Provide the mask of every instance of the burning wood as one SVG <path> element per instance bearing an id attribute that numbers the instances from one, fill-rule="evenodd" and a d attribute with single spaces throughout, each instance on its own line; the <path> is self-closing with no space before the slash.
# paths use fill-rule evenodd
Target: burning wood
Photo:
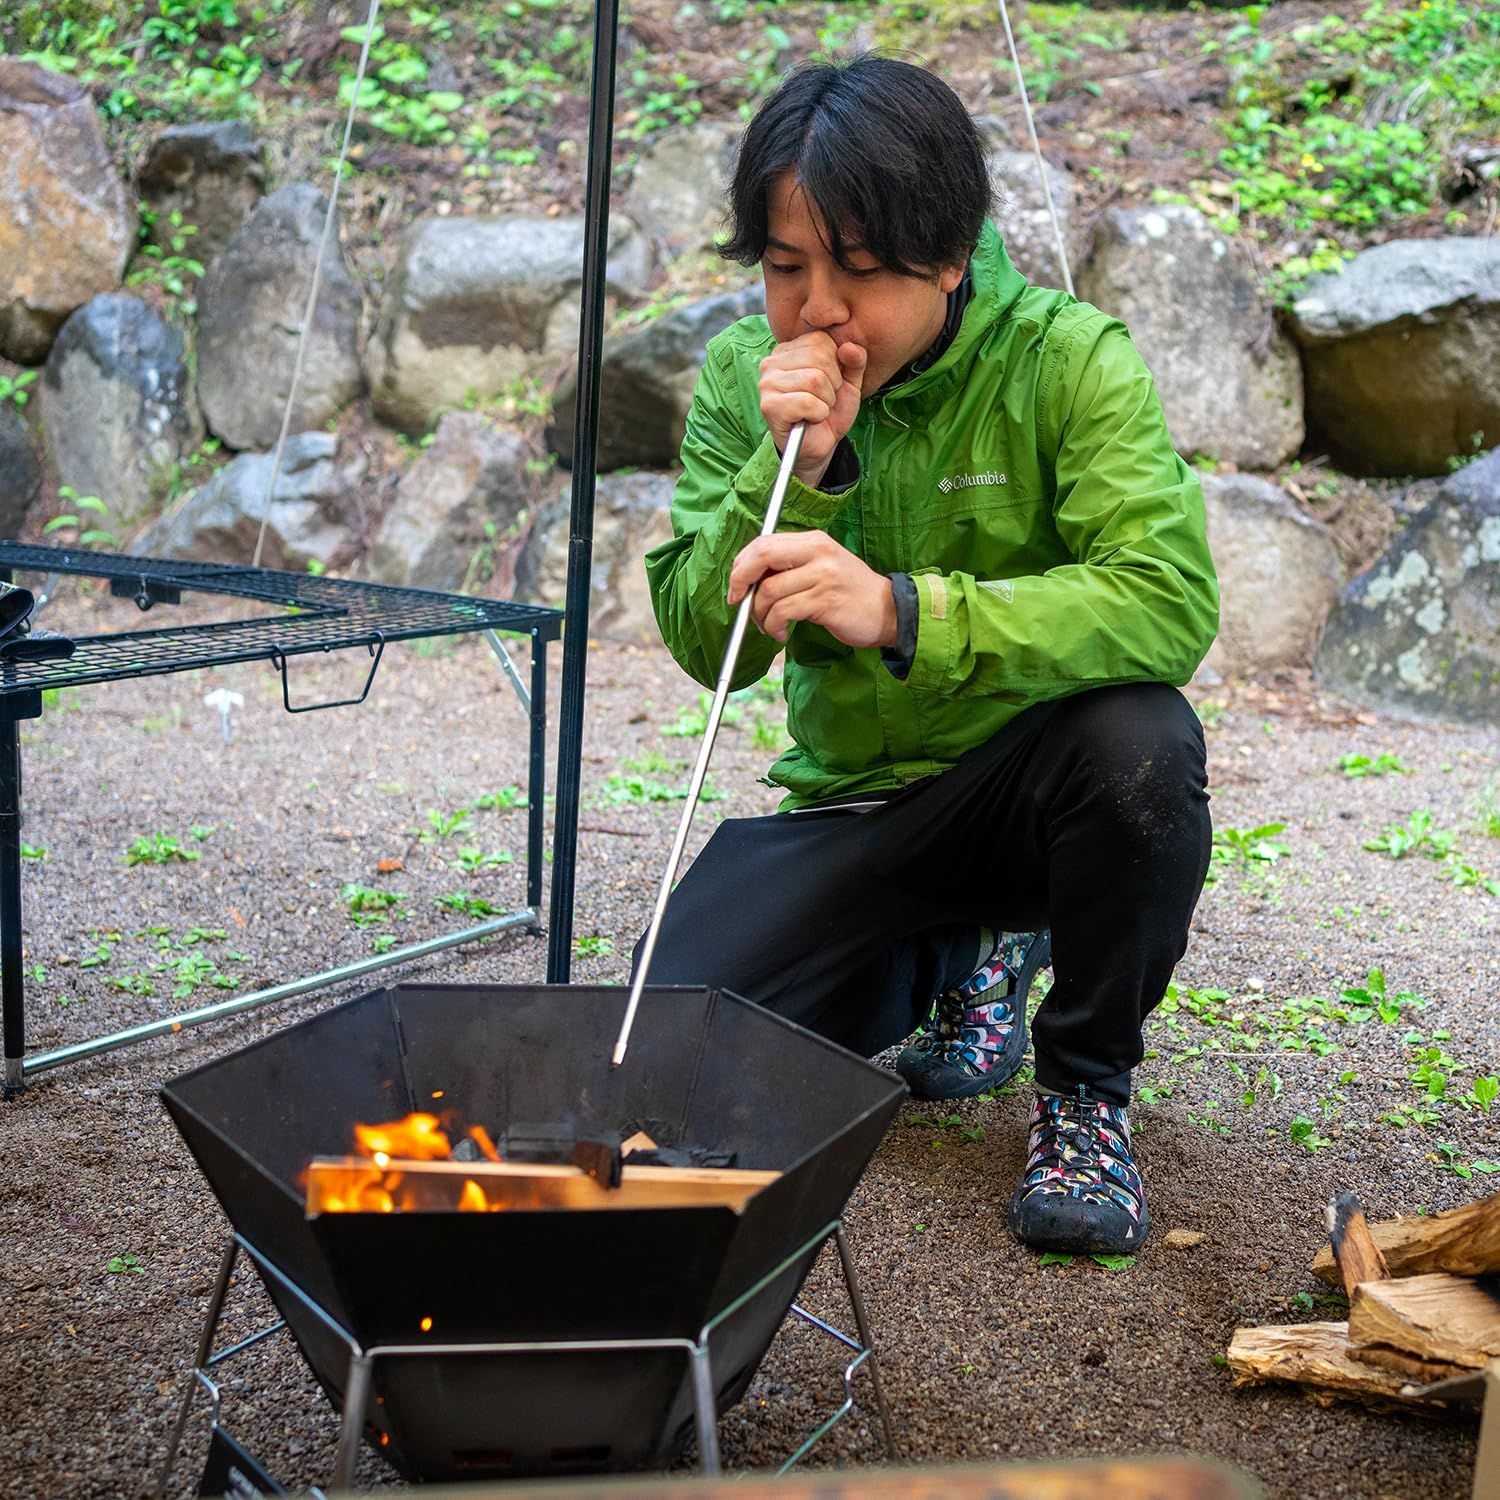
<path id="1" fill-rule="evenodd" d="M 481 1125 L 461 1126 L 456 1119 L 418 1112 L 383 1124 L 353 1126 L 356 1155 L 314 1158 L 305 1175 L 307 1215 L 335 1212 L 373 1213 L 450 1211 L 483 1212 L 524 1209 L 626 1209 L 723 1205 L 740 1213 L 749 1198 L 781 1173 L 686 1164 L 701 1159 L 733 1162 L 732 1156 L 695 1147 L 663 1148 L 636 1127 L 623 1145 L 576 1137 L 570 1126 L 514 1124 L 503 1133 L 501 1149 Z M 622 1152 L 633 1158 L 622 1167 Z"/>
<path id="2" fill-rule="evenodd" d="M 327 1212 L 496 1211 L 526 1209 L 625 1209 L 724 1206 L 739 1212 L 751 1196 L 782 1175 L 776 1171 L 623 1166 L 618 1187 L 613 1189 L 576 1166 L 540 1163 L 471 1163 L 447 1161 L 390 1161 L 383 1167 L 361 1158 L 315 1158 L 308 1169 L 306 1203 L 309 1216 Z"/>

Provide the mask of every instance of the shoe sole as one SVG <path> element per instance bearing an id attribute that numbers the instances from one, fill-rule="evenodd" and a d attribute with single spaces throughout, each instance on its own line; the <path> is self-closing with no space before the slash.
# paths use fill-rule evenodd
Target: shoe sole
<path id="1" fill-rule="evenodd" d="M 1150 1215 L 1144 1203 L 1139 1221 L 1122 1227 L 1122 1233 L 1117 1235 L 1103 1234 L 1081 1218 L 1071 1218 L 1042 1211 L 1039 1204 L 1018 1204 L 1013 1197 L 1007 1213 L 1008 1226 L 1016 1239 L 1032 1249 L 1078 1255 L 1099 1254 L 1136 1254 L 1143 1246 L 1149 1233 Z M 1123 1237 L 1126 1227 L 1131 1232 L 1128 1239 Z"/>
<path id="2" fill-rule="evenodd" d="M 973 1076 L 955 1067 L 947 1070 L 954 1075 L 953 1081 L 931 1079 L 923 1065 L 929 1055 L 908 1048 L 897 1058 L 896 1071 L 907 1083 L 913 1097 L 930 1101 L 938 1101 L 968 1098 L 1003 1086 L 1013 1078 L 1023 1063 L 1029 1040 L 1029 1023 L 1026 1013 L 1030 989 L 1037 974 L 1051 962 L 1051 939 L 1049 929 L 1039 933 L 1028 951 L 1016 984 L 1018 1023 L 1012 1039 L 1013 1043 L 997 1064 L 984 1073 Z"/>

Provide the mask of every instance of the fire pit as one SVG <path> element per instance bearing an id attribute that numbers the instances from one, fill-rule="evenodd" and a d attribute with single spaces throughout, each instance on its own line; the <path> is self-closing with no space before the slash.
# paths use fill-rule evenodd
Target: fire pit
<path id="1" fill-rule="evenodd" d="M 701 988 L 647 989 L 628 1064 L 613 1069 L 608 1058 L 626 1001 L 620 988 L 403 986 L 372 992 L 166 1084 L 162 1097 L 235 1230 L 198 1356 L 203 1374 L 234 1254 L 247 1252 L 313 1372 L 344 1417 L 334 1482 L 347 1485 L 361 1433 L 407 1478 L 423 1480 L 573 1473 L 669 1465 L 696 1429 L 703 1467 L 717 1469 L 716 1416 L 741 1397 L 823 1243 L 834 1234 L 850 1279 L 838 1216 L 905 1092 L 898 1079 L 735 996 Z M 579 1140 L 618 1141 L 627 1123 L 642 1122 L 658 1146 L 711 1145 L 732 1170 L 624 1166 L 617 1189 L 574 1167 L 443 1161 L 396 1176 L 408 1202 L 346 1202 L 340 1163 L 311 1159 L 348 1157 L 357 1124 L 425 1112 L 474 1123 L 486 1143 L 525 1121 L 553 1122 Z M 861 1342 L 839 1335 L 863 1355 L 870 1345 L 853 1281 L 849 1281 Z"/>

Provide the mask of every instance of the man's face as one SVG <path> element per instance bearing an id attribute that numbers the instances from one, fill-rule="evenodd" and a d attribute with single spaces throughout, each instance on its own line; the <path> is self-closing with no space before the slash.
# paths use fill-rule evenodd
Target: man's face
<path id="1" fill-rule="evenodd" d="M 940 267 L 930 280 L 913 278 L 880 266 L 869 252 L 851 248 L 846 257 L 854 270 L 843 269 L 828 250 L 821 218 L 789 171 L 776 181 L 769 200 L 768 245 L 762 261 L 769 325 L 779 344 L 817 330 L 829 334 L 837 344 L 853 343 L 867 350 L 868 363 L 862 390 L 870 394 L 935 341 L 945 322 L 947 296 L 962 280 L 963 266 Z"/>

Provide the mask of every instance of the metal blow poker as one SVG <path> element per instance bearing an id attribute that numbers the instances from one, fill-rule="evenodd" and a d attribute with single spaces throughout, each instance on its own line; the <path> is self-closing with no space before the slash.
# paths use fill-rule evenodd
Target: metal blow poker
<path id="1" fill-rule="evenodd" d="M 663 875 L 631 988 L 627 1006 L 612 1056 L 612 1065 L 619 1066 L 624 1059 L 668 899 L 683 853 L 749 620 L 757 585 L 748 592 L 738 607 L 708 716 L 704 736 L 692 773 L 682 816 Z M 791 428 L 768 504 L 760 536 L 767 536 L 774 532 L 803 439 L 804 427 L 800 422 Z"/>

